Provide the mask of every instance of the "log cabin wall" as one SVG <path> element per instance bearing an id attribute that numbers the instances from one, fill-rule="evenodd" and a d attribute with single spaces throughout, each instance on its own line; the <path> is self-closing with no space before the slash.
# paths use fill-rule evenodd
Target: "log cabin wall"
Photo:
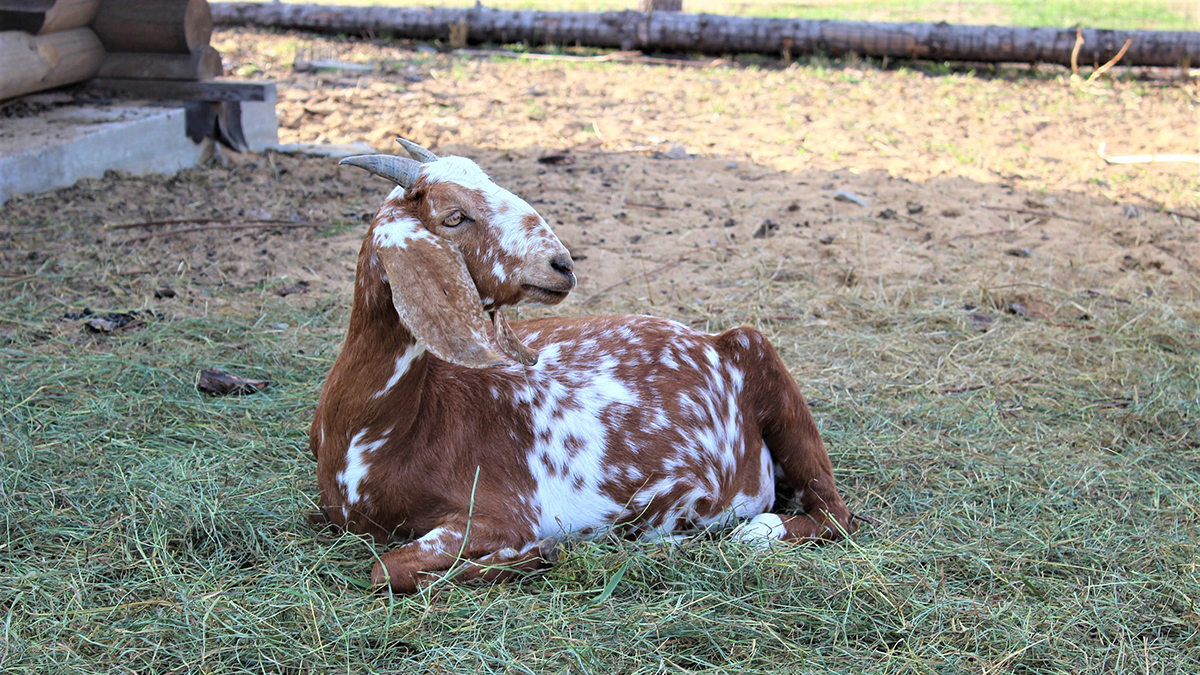
<path id="1" fill-rule="evenodd" d="M 210 45 L 213 21 L 208 0 L 0 0 L 0 100 L 87 80 L 95 76 L 139 80 L 170 80 L 195 81 L 222 76 L 221 56 Z"/>

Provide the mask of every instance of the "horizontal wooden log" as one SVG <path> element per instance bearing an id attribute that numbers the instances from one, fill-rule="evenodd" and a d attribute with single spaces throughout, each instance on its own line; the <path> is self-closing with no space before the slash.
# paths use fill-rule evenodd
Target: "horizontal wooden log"
<path id="1" fill-rule="evenodd" d="M 177 101 L 276 101 L 276 87 L 274 82 L 254 82 L 242 80 L 220 79 L 193 82 L 169 80 L 125 79 L 96 77 L 90 80 L 85 87 L 88 92 L 109 96 L 150 100 Z"/>
<path id="2" fill-rule="evenodd" d="M 0 10 L 0 31 L 11 30 L 21 30 L 35 34 L 45 34 L 88 26 L 98 11 L 101 0 L 57 0 L 49 10 L 42 12 L 24 12 Z"/>
<path id="3" fill-rule="evenodd" d="M 208 0 L 104 0 L 91 26 L 109 52 L 191 53 L 193 49 L 210 44 L 213 23 Z"/>
<path id="4" fill-rule="evenodd" d="M 1017 62 L 1070 64 L 1076 40 L 1075 29 L 953 25 L 944 23 L 883 23 L 754 18 L 666 12 L 565 12 L 511 11 L 483 8 L 416 8 L 348 7 L 278 3 L 219 3 L 213 6 L 215 22 L 225 25 L 249 25 L 345 34 L 384 35 L 426 40 L 450 38 L 450 26 L 468 25 L 467 41 L 471 43 L 524 43 L 532 45 L 574 45 L 631 50 L 722 54 L 733 53 L 800 54 L 809 53 L 844 54 L 943 61 Z M 1084 29 L 1079 63 L 1107 63 L 1129 39 L 1132 44 L 1122 60 L 1123 65 L 1174 66 L 1186 63 L 1200 64 L 1200 32 L 1139 31 Z"/>
<path id="5" fill-rule="evenodd" d="M 40 36 L 33 36 L 21 31 L 0 32 L 0 100 L 85 80 L 96 72 L 104 58 L 104 49 L 93 32 L 86 27 Z"/>
<path id="6" fill-rule="evenodd" d="M 45 12 L 50 10 L 55 3 L 55 0 L 0 0 L 0 10 L 5 10 L 25 12 Z"/>
<path id="7" fill-rule="evenodd" d="M 219 77 L 224 73 L 220 54 L 210 46 L 201 46 L 189 54 L 130 52 L 109 52 L 95 76 L 105 78 L 166 80 L 196 81 Z"/>

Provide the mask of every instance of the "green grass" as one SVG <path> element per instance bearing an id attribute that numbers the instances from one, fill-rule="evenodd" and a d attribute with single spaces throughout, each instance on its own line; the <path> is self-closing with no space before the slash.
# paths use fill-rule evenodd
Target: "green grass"
<path id="1" fill-rule="evenodd" d="M 1200 6 L 1189 0 L 777 0 L 684 0 L 684 11 L 779 18 L 828 19 L 900 22 L 930 22 L 945 21 L 953 23 L 1067 27 L 1078 25 L 1095 28 L 1200 31 Z M 579 11 L 611 11 L 637 8 L 637 0 L 492 0 L 483 4 L 492 8 Z M 476 4 L 471 0 L 447 0 L 424 2 L 400 0 L 331 0 L 322 4 L 397 6 L 470 6 Z"/>
<path id="2" fill-rule="evenodd" d="M 305 429 L 348 311 L 334 299 L 304 310 L 267 294 L 257 311 L 241 315 L 161 318 L 140 329 L 97 338 L 60 319 L 77 273 L 34 270 L 26 277 L 0 281 L 0 522 L 0 671 L 15 673 L 175 672 L 518 673 L 1173 673 L 1200 672 L 1200 497 L 1200 364 L 1194 315 L 1162 294 L 1121 304 L 1069 294 L 1094 316 L 1092 332 L 1005 316 L 986 334 L 971 328 L 953 294 L 971 295 L 970 288 L 900 293 L 762 282 L 765 303 L 742 318 L 767 329 L 811 397 L 851 508 L 876 520 L 850 542 L 756 553 L 711 537 L 671 547 L 610 541 L 568 544 L 557 568 L 523 582 L 480 588 L 447 587 L 409 599 L 374 595 L 361 588 L 375 553 L 362 539 L 314 531 L 304 521 L 316 489 Z M 212 364 L 273 382 L 264 393 L 242 398 L 209 398 L 194 391 L 194 372 Z M 774 326 L 755 318 L 779 313 L 769 298 L 781 288 L 822 309 L 829 326 Z M 946 386 L 1000 382 L 1030 379 L 956 394 Z M 1005 299 L 984 292 L 985 310 Z"/>

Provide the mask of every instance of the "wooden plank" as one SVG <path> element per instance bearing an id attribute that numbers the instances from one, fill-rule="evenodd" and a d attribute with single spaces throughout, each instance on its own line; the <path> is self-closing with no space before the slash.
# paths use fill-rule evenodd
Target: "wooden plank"
<path id="1" fill-rule="evenodd" d="M 224 73 L 220 54 L 210 46 L 201 46 L 189 54 L 126 52 L 108 52 L 96 76 L 102 78 L 169 80 L 180 80 L 187 81 L 206 80 L 219 77 Z"/>
<path id="2" fill-rule="evenodd" d="M 127 98 L 173 101 L 274 101 L 276 97 L 276 86 L 274 82 L 257 82 L 229 79 L 217 79 L 201 81 L 184 81 L 156 79 L 102 78 L 97 77 L 87 82 L 86 90 L 91 93 Z"/>
<path id="3" fill-rule="evenodd" d="M 213 24 L 210 6 L 206 0 L 105 0 L 91 25 L 108 51 L 123 52 L 190 53 L 194 48 L 210 44 Z"/>
<path id="4" fill-rule="evenodd" d="M 41 36 L 33 36 L 22 31 L 11 31 L 0 33 L 0 100 L 85 80 L 96 72 L 104 58 L 104 50 L 94 33 L 87 27 Z"/>

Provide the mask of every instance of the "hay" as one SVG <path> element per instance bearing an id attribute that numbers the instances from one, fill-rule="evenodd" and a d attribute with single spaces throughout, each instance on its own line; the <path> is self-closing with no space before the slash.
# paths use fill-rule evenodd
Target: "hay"
<path id="1" fill-rule="evenodd" d="M 483 588 L 440 587 L 433 594 L 398 600 L 363 592 L 373 552 L 362 539 L 312 531 L 302 514 L 313 507 L 313 464 L 307 450 L 306 425 L 330 357 L 298 353 L 302 330 L 270 330 L 253 317 L 165 318 L 128 334 L 92 337 L 59 318 L 60 306 L 38 283 L 67 283 L 70 275 L 2 284 L 3 355 L 0 500 L 5 536 L 0 552 L 0 662 L 8 672 L 728 672 L 1182 672 L 1200 669 L 1200 577 L 1196 563 L 1200 506 L 1200 411 L 1194 325 L 1178 319 L 1170 301 L 1141 298 L 1114 307 L 1080 296 L 1095 329 L 1076 331 L 1006 314 L 982 334 L 960 310 L 911 288 L 903 298 L 839 289 L 804 289 L 806 306 L 821 306 L 825 323 L 760 319 L 812 397 L 849 501 L 876 521 L 853 540 L 836 546 L 753 552 L 710 537 L 671 547 L 608 541 L 570 544 L 555 570 L 522 583 Z M 192 373 L 212 363 L 277 383 L 255 396 L 213 400 L 194 391 Z M 266 296 L 271 321 L 300 327 L 313 320 L 309 311 Z M 961 393 L 938 393 L 947 384 L 992 383 L 1026 375 L 1029 380 Z M 761 316 L 781 314 L 768 295 Z"/>

